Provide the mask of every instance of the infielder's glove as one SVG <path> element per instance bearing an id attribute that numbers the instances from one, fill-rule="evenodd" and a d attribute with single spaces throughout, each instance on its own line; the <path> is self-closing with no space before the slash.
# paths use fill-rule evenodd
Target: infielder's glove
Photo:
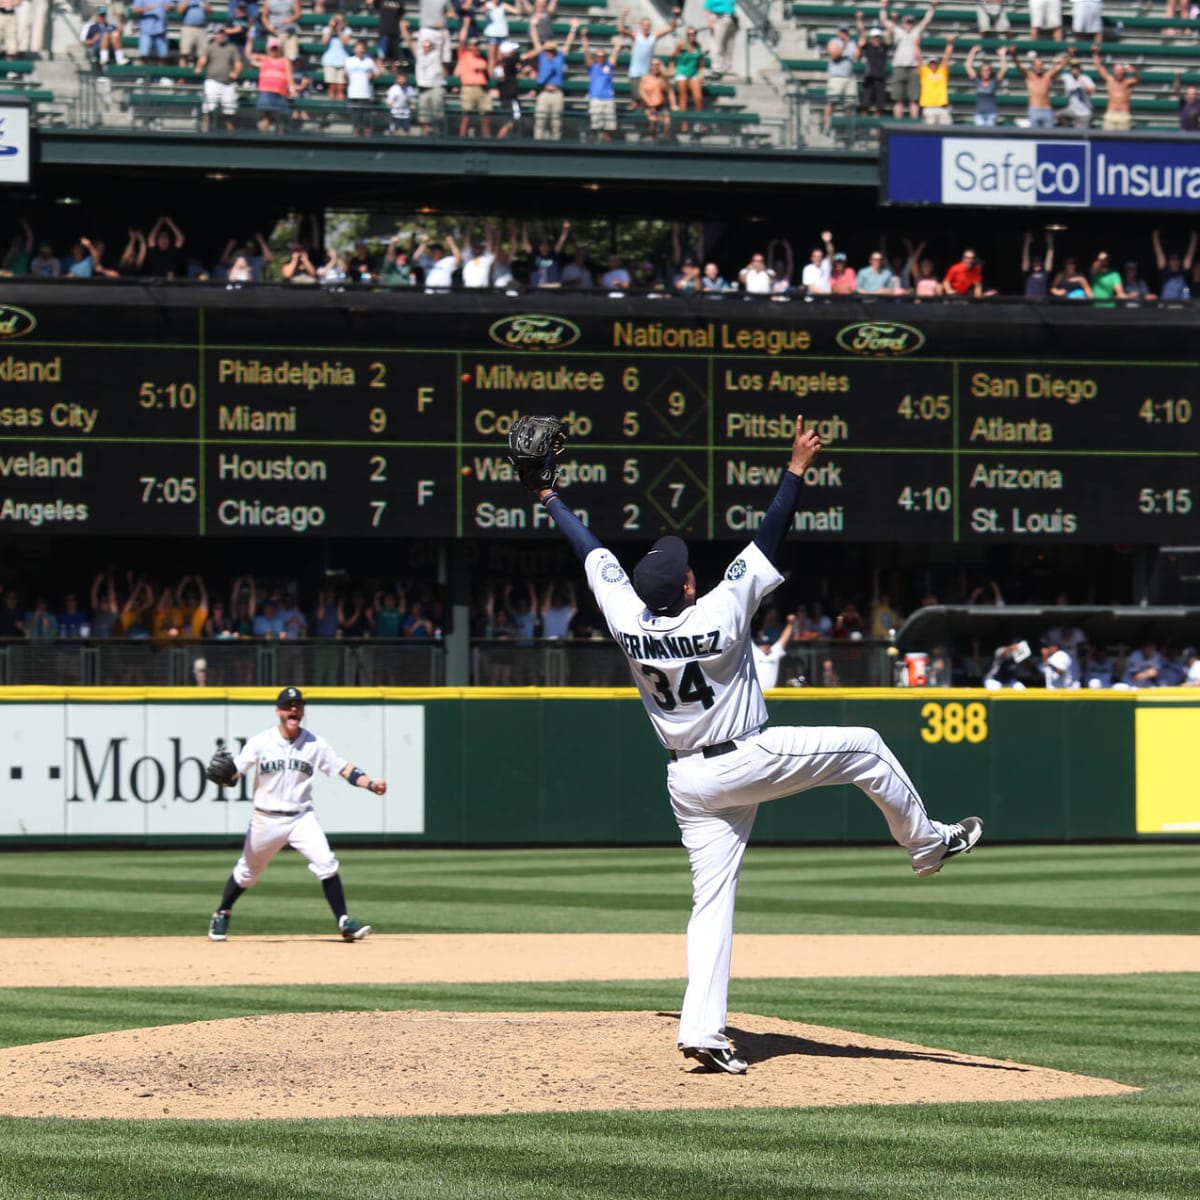
<path id="1" fill-rule="evenodd" d="M 214 753 L 206 769 L 206 776 L 210 781 L 222 786 L 230 786 L 237 780 L 238 772 L 232 756 L 228 750 L 220 749 Z"/>
<path id="2" fill-rule="evenodd" d="M 561 453 L 566 444 L 566 432 L 562 422 L 554 416 L 525 415 L 518 418 L 509 431 L 509 459 L 523 485 L 531 492 L 553 487 L 557 470 L 556 456 Z"/>

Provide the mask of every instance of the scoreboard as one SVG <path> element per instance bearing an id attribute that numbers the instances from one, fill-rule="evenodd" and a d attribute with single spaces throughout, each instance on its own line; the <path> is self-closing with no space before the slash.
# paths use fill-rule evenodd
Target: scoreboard
<path id="1" fill-rule="evenodd" d="M 796 413 L 821 434 L 826 448 L 807 475 L 794 528 L 815 539 L 853 541 L 1175 543 L 1200 541 L 1200 322 L 1188 309 L 1087 309 L 852 301 L 771 303 L 741 297 L 636 299 L 545 293 L 518 296 L 327 293 L 313 289 L 195 290 L 70 284 L 11 287 L 0 307 L 0 532 L 295 537 L 489 537 L 552 531 L 548 515 L 517 483 L 505 457 L 507 430 L 521 412 L 549 412 L 563 417 L 571 433 L 558 476 L 563 496 L 602 539 L 649 538 L 668 532 L 719 540 L 746 540 L 761 520 L 786 466 Z"/>

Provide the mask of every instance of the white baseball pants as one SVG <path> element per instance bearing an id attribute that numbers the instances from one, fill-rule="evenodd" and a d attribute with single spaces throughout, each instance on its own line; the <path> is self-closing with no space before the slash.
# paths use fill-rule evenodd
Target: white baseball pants
<path id="1" fill-rule="evenodd" d="M 242 853 L 233 871 L 233 879 L 241 888 L 250 888 L 255 884 L 273 857 L 289 844 L 308 861 L 308 869 L 323 881 L 338 873 L 339 864 L 314 812 L 309 810 L 295 817 L 274 815 L 255 811 L 245 837 Z"/>
<path id="2" fill-rule="evenodd" d="M 863 790 L 883 812 L 893 839 L 907 850 L 915 868 L 939 858 L 946 844 L 941 825 L 929 819 L 919 794 L 896 758 L 873 729 L 852 727 L 778 727 L 738 740 L 738 750 L 708 760 L 696 752 L 669 764 L 668 785 L 672 807 L 691 864 L 693 879 L 693 908 L 687 931 L 688 983 L 682 1007 L 679 1035 L 680 1047 L 725 1047 L 729 1044 L 725 1034 L 736 892 L 741 864 L 759 804 L 820 786 L 851 784 Z"/>

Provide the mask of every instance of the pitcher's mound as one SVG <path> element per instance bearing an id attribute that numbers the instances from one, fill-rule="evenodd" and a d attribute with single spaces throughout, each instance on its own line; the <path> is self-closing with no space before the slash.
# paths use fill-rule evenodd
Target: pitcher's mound
<path id="1" fill-rule="evenodd" d="M 238 1018 L 96 1035 L 0 1050 L 0 1114 L 19 1116 L 91 1118 L 282 1119 L 358 1116 L 445 1115 L 586 1110 L 811 1106 L 1051 1099 L 1088 1095 L 1113 1095 L 1138 1090 L 1110 1081 L 748 1014 L 729 1014 L 729 1034 L 752 1065 L 745 1076 L 706 1073 L 675 1050 L 676 1015 L 647 1012 L 451 1013 L 405 1012 L 302 1013 Z"/>

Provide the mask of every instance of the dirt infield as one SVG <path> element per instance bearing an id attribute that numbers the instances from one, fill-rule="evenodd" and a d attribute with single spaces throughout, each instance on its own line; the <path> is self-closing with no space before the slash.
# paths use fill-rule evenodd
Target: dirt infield
<path id="1" fill-rule="evenodd" d="M 1054 1099 L 1135 1091 L 1119 1083 L 750 1014 L 729 1014 L 729 1034 L 753 1065 L 742 1077 L 704 1074 L 675 1050 L 676 1013 L 451 1013 L 403 1011 L 271 1015 L 139 1029 L 0 1050 L 0 1114 L 31 1117 L 293 1119 L 302 1117 L 435 1115 L 625 1109 L 772 1107 Z M 329 937 L 238 938 L 216 945 L 201 937 L 179 938 L 0 940 L 7 986 L 137 987 L 682 978 L 685 972 L 682 935 L 390 935 L 351 945 Z M 1073 974 L 1200 970 L 1200 937 L 874 937 L 741 935 L 735 943 L 734 977 Z"/>
<path id="2" fill-rule="evenodd" d="M 236 937 L 216 945 L 201 935 L 191 938 L 0 939 L 0 960 L 7 964 L 0 986 L 179 986 L 528 981 L 684 978 L 686 971 L 684 935 L 570 934 L 386 935 L 349 945 L 336 937 Z M 1200 936 L 926 936 L 738 935 L 734 941 L 734 978 L 960 975 L 1100 974 L 1173 971 L 1200 972 Z"/>

